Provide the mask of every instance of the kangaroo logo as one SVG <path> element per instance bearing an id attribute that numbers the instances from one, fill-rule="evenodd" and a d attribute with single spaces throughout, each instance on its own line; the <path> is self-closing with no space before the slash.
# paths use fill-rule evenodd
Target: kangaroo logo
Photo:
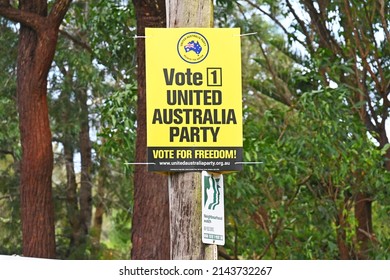
<path id="1" fill-rule="evenodd" d="M 220 191 L 221 187 L 220 184 L 219 186 L 220 178 L 216 178 L 209 176 L 205 176 L 204 179 L 204 207 L 205 207 L 210 210 L 215 210 L 216 206 L 220 205 L 220 199 L 221 193 Z"/>

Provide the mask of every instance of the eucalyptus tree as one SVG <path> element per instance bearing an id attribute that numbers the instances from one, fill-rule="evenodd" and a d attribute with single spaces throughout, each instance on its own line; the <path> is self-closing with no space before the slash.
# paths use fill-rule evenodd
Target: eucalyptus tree
<path id="1" fill-rule="evenodd" d="M 386 122 L 389 116 L 389 102 L 388 95 L 390 91 L 389 65 L 390 37 L 389 28 L 390 20 L 388 16 L 389 3 L 385 1 L 364 1 L 360 2 L 352 1 L 301 1 L 295 2 L 282 0 L 283 14 L 292 16 L 291 31 L 285 30 L 289 40 L 303 46 L 308 56 L 303 62 L 306 71 L 314 71 L 320 74 L 319 79 L 313 81 L 320 87 L 336 86 L 348 88 L 352 95 L 343 101 L 348 103 L 351 111 L 357 115 L 373 138 L 377 140 L 380 149 L 384 151 L 386 169 L 390 170 L 389 160 L 390 156 L 389 142 L 386 129 Z M 366 250 L 374 238 L 372 224 L 372 204 L 374 195 L 370 190 L 370 185 L 355 190 L 353 194 L 355 217 L 357 221 L 356 234 L 359 243 L 357 251 L 358 257 L 363 258 L 367 256 Z M 247 0 L 247 3 L 274 21 L 282 28 L 282 24 L 272 14 L 265 11 L 254 1 Z M 349 254 L 345 254 L 345 257 L 354 257 Z"/>
<path id="2" fill-rule="evenodd" d="M 28 256 L 55 258 L 55 250 L 54 211 L 52 196 L 52 180 L 53 160 L 52 141 L 48 115 L 47 92 L 47 77 L 54 56 L 58 34 L 59 27 L 72 0 L 57 0 L 48 13 L 48 5 L 47 0 L 21 1 L 19 3 L 19 8 L 12 6 L 9 1 L 0 1 L 0 15 L 10 20 L 20 23 L 17 71 L 17 100 L 22 151 L 20 171 L 20 187 L 23 242 L 23 255 Z"/>
<path id="3" fill-rule="evenodd" d="M 135 111 L 134 71 L 135 65 L 135 43 L 131 34 L 135 26 L 134 12 L 131 3 L 114 0 L 108 1 L 75 1 L 65 19 L 60 32 L 60 42 L 54 68 L 51 77 L 51 110 L 53 118 L 55 140 L 61 142 L 63 147 L 58 160 L 58 166 L 66 166 L 66 179 L 59 185 L 63 188 L 57 188 L 57 192 L 60 197 L 66 196 L 66 201 L 58 201 L 58 210 L 66 221 L 61 232 L 68 240 L 61 238 L 60 242 L 63 256 L 70 258 L 100 258 L 104 251 L 105 246 L 101 238 L 106 229 L 103 228 L 103 217 L 107 217 L 108 223 L 114 228 L 128 228 L 130 224 L 132 183 L 130 170 L 125 164 L 133 158 L 133 147 L 135 139 L 134 119 Z M 130 238 L 121 238 L 128 248 L 118 248 L 117 242 L 110 242 L 121 255 L 128 256 Z M 80 154 L 81 166 L 77 169 L 73 158 Z M 61 208 L 67 209 L 66 214 Z"/>
<path id="4" fill-rule="evenodd" d="M 364 142 L 370 153 L 358 152 L 368 162 L 376 159 L 376 164 L 366 165 L 355 159 L 356 164 L 350 161 L 349 175 L 338 169 L 328 175 L 331 180 L 317 181 L 318 185 L 325 189 L 334 183 L 339 175 L 344 174 L 344 181 L 349 183 L 335 189 L 344 191 L 330 192 L 338 197 L 339 204 L 334 209 L 333 222 L 336 226 L 338 253 L 340 258 L 367 258 L 377 243 L 372 224 L 372 204 L 375 199 L 384 207 L 382 199 L 389 173 L 380 168 L 382 163 L 388 170 L 388 157 L 389 149 L 385 123 L 388 117 L 389 69 L 388 3 L 384 1 L 343 1 L 258 1 L 246 0 L 242 1 L 216 1 L 240 15 L 238 20 L 229 19 L 228 23 L 241 25 L 245 33 L 257 32 L 250 41 L 258 47 L 258 52 L 251 55 L 253 59 L 263 70 L 249 82 L 249 100 L 267 100 L 264 96 L 270 97 L 293 112 L 307 113 L 319 120 L 325 116 L 337 106 L 315 99 L 316 110 L 323 113 L 317 115 L 310 113 L 310 107 L 303 105 L 303 97 L 315 97 L 304 93 L 315 92 L 327 100 L 326 93 L 330 92 L 340 98 L 338 102 L 348 105 L 349 111 L 343 106 L 344 116 L 333 112 L 333 122 L 322 122 L 322 126 L 315 126 L 319 131 L 330 125 L 334 129 L 344 131 L 340 140 L 329 139 L 332 149 L 325 153 L 320 153 L 329 162 L 323 161 L 323 167 L 330 169 L 333 163 L 330 154 L 335 151 L 343 160 L 346 155 L 343 151 L 347 142 L 355 143 L 354 149 Z M 262 20 L 277 26 L 279 37 L 270 37 L 258 23 Z M 280 131 L 281 140 L 294 122 L 283 117 L 281 125 L 286 128 Z M 371 143 L 367 138 L 367 132 L 377 141 L 378 147 L 375 153 Z M 373 170 L 381 171 L 377 175 L 382 174 L 377 180 L 373 180 Z M 366 131 L 357 127 L 356 120 L 360 120 L 361 125 L 366 126 Z M 378 153 L 383 153 L 384 159 L 377 158 Z M 351 122 L 347 128 L 342 125 Z M 251 112 L 259 112 L 250 107 Z M 318 151 L 312 150 L 313 156 Z M 302 144 L 305 138 L 302 133 Z M 357 135 L 355 139 L 349 135 Z M 315 178 L 312 174 L 310 182 Z M 275 240 L 271 238 L 273 246 Z M 320 145 L 317 150 L 322 150 Z"/>
<path id="5" fill-rule="evenodd" d="M 167 178 L 161 175 L 148 173 L 145 165 L 138 165 L 135 167 L 134 182 L 134 210 L 132 226 L 132 259 L 169 259 L 170 255 L 170 245 L 168 191 Z M 146 163 L 146 94 L 145 71 L 145 43 L 143 39 L 137 39 L 137 76 L 138 86 L 137 119 L 136 162 L 142 163 Z M 147 1 L 133 0 L 136 13 L 137 23 L 137 35 L 142 37 L 145 33 L 145 27 L 166 27 L 165 8 L 165 1 L 161 0 L 153 0 Z"/>

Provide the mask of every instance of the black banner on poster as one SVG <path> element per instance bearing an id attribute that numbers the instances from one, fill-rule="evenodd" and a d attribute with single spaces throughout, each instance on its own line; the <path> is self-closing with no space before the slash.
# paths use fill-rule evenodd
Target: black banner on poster
<path id="1" fill-rule="evenodd" d="M 201 170 L 222 172 L 225 171 L 238 171 L 242 170 L 242 165 L 243 151 L 241 147 L 235 148 L 230 147 L 222 148 L 198 147 L 191 148 L 179 147 L 168 148 L 154 147 L 148 147 L 148 153 L 149 171 L 160 171 L 164 172 L 177 171 L 175 172 L 184 171 L 203 171 Z"/>

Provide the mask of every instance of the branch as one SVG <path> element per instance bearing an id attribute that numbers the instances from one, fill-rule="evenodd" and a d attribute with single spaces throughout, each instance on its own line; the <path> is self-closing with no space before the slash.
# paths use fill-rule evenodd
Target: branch
<path id="1" fill-rule="evenodd" d="M 9 1 L 5 0 L 1 0 L 0 5 L 0 15 L 10 20 L 21 24 L 31 28 L 39 33 L 48 26 L 47 22 L 47 18 L 34 13 L 29 12 L 17 9 L 9 5 Z M 60 25 L 67 11 L 72 0 L 57 0 L 54 5 L 52 9 L 48 18 L 51 23 L 55 24 L 55 26 L 57 29 Z"/>
<path id="2" fill-rule="evenodd" d="M 384 31 L 385 31 L 386 37 L 389 44 L 390 44 L 390 34 L 386 19 L 385 6 L 384 0 L 378 0 L 378 1 L 380 5 L 380 16 Z"/>
<path id="3" fill-rule="evenodd" d="M 259 258 L 257 259 L 263 259 L 263 258 L 266 254 L 272 245 L 275 245 L 276 238 L 277 238 L 282 229 L 284 220 L 285 220 L 285 217 L 278 217 L 275 228 L 273 232 L 270 237 L 270 239 L 268 243 L 263 250 Z M 311 175 L 308 175 L 308 176 L 304 178 L 299 182 L 295 191 L 293 195 L 287 202 L 284 207 L 284 212 L 287 213 L 289 209 L 289 208 L 295 200 L 299 193 L 302 185 L 304 184 L 310 179 Z"/>
<path id="4" fill-rule="evenodd" d="M 297 21 L 302 30 L 302 33 L 305 35 L 307 47 L 309 49 L 309 53 L 314 53 L 313 41 L 306 27 L 304 22 L 297 14 L 295 10 L 291 4 L 290 1 L 287 0 L 286 3 L 290 11 L 293 15 L 294 17 Z M 304 46 L 302 43 L 301 44 Z"/>
<path id="5" fill-rule="evenodd" d="M 17 9 L 11 6 L 6 6 L 0 5 L 0 16 L 2 16 L 8 19 L 9 20 L 19 23 L 32 29 L 36 31 L 36 32 L 40 32 L 45 26 L 45 18 L 37 14 Z"/>
<path id="6" fill-rule="evenodd" d="M 261 51 L 266 62 L 268 70 L 272 76 L 272 80 L 275 82 L 275 86 L 277 90 L 276 94 L 278 98 L 272 97 L 274 99 L 288 106 L 291 106 L 291 97 L 292 95 L 285 82 L 281 79 L 280 78 L 275 71 L 273 66 L 263 46 L 262 42 L 256 34 L 255 39 L 258 43 Z M 263 12 L 262 9 L 249 1 L 246 0 L 248 4 L 249 4 Z M 247 20 L 247 19 L 244 12 L 239 5 L 239 10 L 245 20 Z M 270 95 L 267 96 L 271 97 Z"/>
<path id="7" fill-rule="evenodd" d="M 375 84 L 376 89 L 380 94 L 381 90 L 381 84 L 378 78 L 376 72 L 375 74 L 371 67 L 372 63 L 367 62 L 367 58 L 369 55 L 370 49 L 369 47 L 363 48 L 367 45 L 369 45 L 369 41 L 366 38 L 365 34 L 366 32 L 360 28 L 358 24 L 353 25 L 352 20 L 357 18 L 359 16 L 351 10 L 350 5 L 348 0 L 345 0 L 345 11 L 347 15 L 349 23 L 352 27 L 354 31 L 353 33 L 353 37 L 355 40 L 355 44 L 360 54 L 360 57 L 363 63 L 363 67 L 370 75 Z M 375 37 L 373 33 L 371 38 L 375 43 Z M 377 59 L 378 68 L 380 66 L 379 58 Z M 368 25 L 370 24 L 365 24 Z"/>
<path id="8" fill-rule="evenodd" d="M 303 5 L 306 7 L 310 17 L 312 23 L 317 30 L 317 34 L 318 33 L 321 46 L 330 49 L 334 54 L 335 57 L 337 53 L 338 54 L 343 55 L 343 52 L 340 46 L 330 32 L 326 26 L 326 22 L 324 20 L 324 15 L 321 15 L 323 11 L 317 12 L 316 8 L 314 6 L 313 2 L 310 0 L 303 0 Z"/>
<path id="9" fill-rule="evenodd" d="M 294 40 L 298 42 L 303 46 L 305 46 L 304 42 L 303 42 L 299 39 L 292 33 L 289 33 L 287 29 L 284 26 L 275 16 L 270 13 L 269 13 L 263 9 L 258 5 L 249 0 L 243 0 L 247 3 L 254 8 L 258 10 L 262 13 L 267 16 L 279 26 L 287 36 L 290 36 L 295 39 Z"/>
<path id="10" fill-rule="evenodd" d="M 57 26 L 55 27 L 59 27 L 65 15 L 69 8 L 70 3 L 71 5 L 72 0 L 57 0 L 54 4 L 52 9 L 48 17 L 50 21 L 51 21 Z"/>
<path id="11" fill-rule="evenodd" d="M 15 154 L 11 151 L 5 150 L 0 150 L 0 154 L 9 155 L 15 156 L 13 155 Z"/>
<path id="12" fill-rule="evenodd" d="M 75 36 L 62 29 L 60 29 L 59 32 L 61 34 L 65 37 L 69 39 L 74 43 L 82 48 L 86 50 L 90 53 L 93 53 L 93 51 L 89 44 L 79 39 Z"/>
<path id="13" fill-rule="evenodd" d="M 218 249 L 218 256 L 219 256 L 225 259 L 226 260 L 234 260 L 236 259 L 226 253 L 223 249 L 219 248 Z"/>
<path id="14" fill-rule="evenodd" d="M 290 107 L 291 107 L 292 103 L 292 94 L 288 86 L 283 79 L 280 78 L 277 72 L 276 72 L 270 59 L 262 45 L 261 39 L 257 37 L 259 36 L 255 36 L 255 38 L 259 45 L 261 51 L 264 57 L 267 64 L 268 70 L 270 73 L 275 84 L 274 84 L 278 94 L 284 104 Z"/>
<path id="15" fill-rule="evenodd" d="M 386 92 L 385 87 L 385 83 L 386 79 L 381 63 L 381 56 L 379 53 L 378 45 L 376 41 L 374 27 L 373 29 L 374 22 L 371 15 L 371 17 L 370 17 L 366 6 L 364 6 L 365 16 L 366 14 L 367 26 L 369 27 L 370 33 L 369 31 L 370 38 L 370 42 L 373 42 L 373 48 L 374 46 L 373 55 L 373 60 L 376 62 L 377 66 L 377 71 L 381 79 L 382 83 L 380 91 Z M 363 29 L 360 34 L 362 34 L 364 39 L 366 39 L 365 33 Z M 389 43 L 390 43 L 390 33 L 388 39 Z M 366 40 L 366 44 L 369 45 L 370 43 Z M 385 93 L 384 96 L 386 96 Z"/>
<path id="16" fill-rule="evenodd" d="M 0 199 L 0 200 L 7 199 L 12 201 L 12 199 L 11 195 L 3 195 L 5 196 L 1 196 Z"/>

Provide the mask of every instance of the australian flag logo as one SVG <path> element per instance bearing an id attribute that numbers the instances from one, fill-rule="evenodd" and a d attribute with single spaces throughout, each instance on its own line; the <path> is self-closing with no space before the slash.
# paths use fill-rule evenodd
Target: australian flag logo
<path id="1" fill-rule="evenodd" d="M 202 49 L 202 48 L 198 42 L 199 41 L 195 42 L 193 39 L 191 42 L 187 43 L 184 47 L 185 51 L 188 52 L 193 51 L 197 54 L 199 55 L 201 53 Z"/>

